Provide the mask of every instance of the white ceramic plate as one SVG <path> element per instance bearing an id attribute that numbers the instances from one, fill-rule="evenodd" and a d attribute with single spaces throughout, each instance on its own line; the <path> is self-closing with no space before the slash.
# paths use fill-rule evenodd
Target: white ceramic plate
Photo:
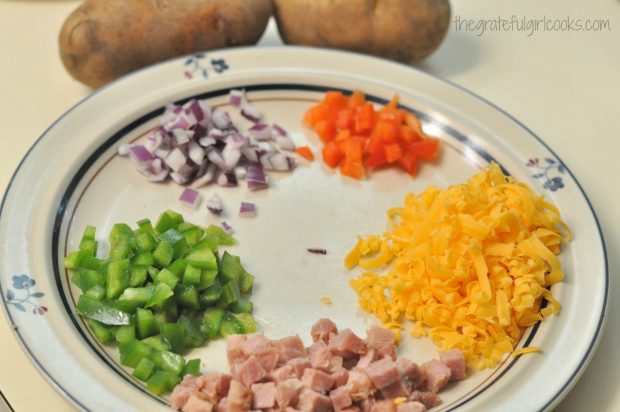
<path id="1" fill-rule="evenodd" d="M 427 132 L 439 136 L 444 143 L 443 157 L 437 164 L 424 164 L 415 181 L 395 170 L 381 171 L 366 181 L 353 181 L 329 170 L 319 161 L 275 178 L 269 190 L 250 193 L 244 187 L 229 189 L 210 187 L 202 189 L 204 197 L 216 191 L 224 200 L 226 211 L 240 244 L 233 249 L 258 278 L 253 297 L 261 329 L 272 338 L 298 333 L 308 342 L 310 326 L 319 318 L 328 317 L 360 334 L 376 319 L 360 310 L 346 280 L 355 274 L 344 270 L 342 260 L 358 234 L 381 232 L 385 227 L 385 210 L 401 203 L 407 191 L 419 192 L 431 184 L 443 187 L 463 181 L 492 160 L 556 204 L 576 237 L 560 254 L 567 279 L 552 290 L 563 306 L 561 314 L 527 330 L 519 345 L 541 345 L 544 353 L 507 360 L 496 369 L 481 371 L 443 392 L 441 410 L 535 410 L 552 408 L 574 384 L 594 351 L 604 323 L 608 291 L 608 277 L 603 240 L 594 213 L 574 176 L 543 141 L 508 115 L 465 90 L 405 66 L 349 53 L 301 48 L 248 48 L 218 51 L 172 60 L 127 76 L 89 96 L 53 124 L 28 152 L 12 179 L 2 204 L 0 226 L 0 283 L 5 313 L 25 351 L 50 382 L 78 407 L 87 410 L 166 410 L 165 401 L 152 396 L 119 365 L 116 348 L 101 348 L 75 313 L 76 294 L 61 263 L 66 252 L 76 248 L 85 225 L 95 225 L 102 240 L 116 221 L 132 224 L 144 217 L 155 219 L 167 207 L 182 211 L 188 220 L 203 224 L 219 222 L 202 207 L 197 211 L 183 210 L 177 200 L 181 190 L 176 184 L 148 184 L 126 159 L 116 156 L 117 145 L 134 140 L 155 125 L 165 103 L 205 97 L 211 105 L 226 106 L 228 90 L 242 87 L 269 122 L 277 122 L 292 132 L 295 141 L 319 148 L 318 138 L 301 126 L 302 113 L 328 89 L 363 89 L 375 103 L 383 103 L 398 92 L 403 105 L 418 112 Z M 399 353 L 420 361 L 436 356 L 432 342 L 405 335 Z M 223 340 L 194 352 L 204 359 L 203 370 L 226 369 Z M 241 199 L 257 203 L 258 218 L 243 220 L 235 215 Z M 328 250 L 327 256 L 308 254 L 306 247 L 322 247 Z M 330 307 L 320 302 L 324 295 L 334 300 Z"/>

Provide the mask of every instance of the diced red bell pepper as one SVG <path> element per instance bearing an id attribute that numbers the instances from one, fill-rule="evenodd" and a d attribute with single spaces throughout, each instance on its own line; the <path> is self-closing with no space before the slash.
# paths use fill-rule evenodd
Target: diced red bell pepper
<path id="1" fill-rule="evenodd" d="M 325 145 L 322 151 L 323 159 L 326 164 L 332 168 L 336 168 L 340 163 L 344 157 L 344 153 L 335 142 L 329 142 L 325 144 Z"/>
<path id="2" fill-rule="evenodd" d="M 411 147 L 417 158 L 426 161 L 432 160 L 437 156 L 439 148 L 439 140 L 432 138 L 427 138 L 427 139 L 416 141 L 411 143 Z"/>

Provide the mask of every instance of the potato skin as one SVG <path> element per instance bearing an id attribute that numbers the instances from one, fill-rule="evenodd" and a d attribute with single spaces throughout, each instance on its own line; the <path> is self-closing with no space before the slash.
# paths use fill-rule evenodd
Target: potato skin
<path id="1" fill-rule="evenodd" d="M 451 16 L 451 8 L 448 0 L 274 0 L 275 15 L 279 31 L 284 43 L 344 49 L 378 56 L 406 63 L 419 62 L 434 52 L 442 42 L 448 30 Z"/>
<path id="2" fill-rule="evenodd" d="M 77 80 L 91 87 L 96 88 L 127 73 L 145 66 L 174 57 L 195 52 L 225 47 L 253 44 L 262 36 L 272 12 L 272 0 L 87 0 L 68 16 L 60 32 L 59 45 L 61 59 L 68 72 Z"/>

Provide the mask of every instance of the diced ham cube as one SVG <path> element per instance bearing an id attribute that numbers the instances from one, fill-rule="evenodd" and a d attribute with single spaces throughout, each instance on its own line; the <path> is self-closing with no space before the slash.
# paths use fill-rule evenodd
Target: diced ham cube
<path id="1" fill-rule="evenodd" d="M 388 356 L 395 360 L 396 358 L 396 353 L 394 347 L 396 340 L 396 335 L 391 331 L 385 328 L 373 325 L 367 332 L 366 342 L 368 347 L 376 350 L 378 355 L 382 357 Z"/>
<path id="2" fill-rule="evenodd" d="M 264 351 L 268 349 L 272 346 L 272 341 L 268 339 L 261 333 L 249 335 L 245 341 L 241 342 L 239 346 L 243 352 L 246 356 L 255 355 Z"/>
<path id="3" fill-rule="evenodd" d="M 373 405 L 374 405 L 375 401 L 375 399 L 373 398 L 369 398 L 360 402 L 360 407 L 363 412 L 370 412 Z"/>
<path id="4" fill-rule="evenodd" d="M 240 381 L 244 385 L 248 387 L 252 384 L 264 378 L 268 373 L 262 366 L 258 359 L 254 356 L 251 356 L 241 363 L 237 363 L 233 369 L 232 367 L 232 371 L 233 379 Z"/>
<path id="5" fill-rule="evenodd" d="M 334 410 L 338 412 L 351 406 L 352 404 L 352 400 L 350 396 L 349 392 L 346 387 L 342 386 L 335 389 L 330 392 L 329 396 L 331 400 Z"/>
<path id="6" fill-rule="evenodd" d="M 217 412 L 227 412 L 228 410 L 228 399 L 227 397 L 223 397 L 219 402 L 216 409 Z"/>
<path id="7" fill-rule="evenodd" d="M 250 407 L 250 398 L 248 389 L 240 382 L 234 379 L 230 383 L 229 391 L 227 396 L 226 411 L 229 412 L 243 412 L 247 411 Z"/>
<path id="8" fill-rule="evenodd" d="M 294 369 L 292 365 L 286 364 L 274 370 L 270 375 L 270 379 L 276 382 L 280 382 L 290 378 L 297 377 Z"/>
<path id="9" fill-rule="evenodd" d="M 429 409 L 441 404 L 441 400 L 435 393 L 428 391 L 413 391 L 409 397 L 409 401 L 416 401 L 421 403 L 425 405 Z"/>
<path id="10" fill-rule="evenodd" d="M 194 392 L 189 398 L 183 407 L 181 412 L 213 412 L 213 404 L 206 399 L 200 392 Z"/>
<path id="11" fill-rule="evenodd" d="M 367 349 L 365 342 L 349 329 L 344 329 L 334 336 L 333 336 L 329 342 L 329 349 L 336 355 L 346 358 L 365 353 Z"/>
<path id="12" fill-rule="evenodd" d="M 415 389 L 423 384 L 426 378 L 421 368 L 415 363 L 409 359 L 405 358 L 401 358 L 397 360 L 396 364 L 402 377 L 404 377 L 411 385 L 411 389 Z"/>
<path id="13" fill-rule="evenodd" d="M 310 361 L 313 368 L 324 370 L 329 370 L 331 361 L 334 355 L 327 345 L 323 341 L 319 341 L 310 346 L 308 351 L 310 355 Z"/>
<path id="14" fill-rule="evenodd" d="M 451 371 L 450 368 L 440 361 L 436 359 L 433 359 L 422 364 L 422 369 L 425 375 L 426 379 L 426 385 L 429 390 L 436 393 L 444 387 L 450 379 L 451 375 Z"/>
<path id="15" fill-rule="evenodd" d="M 375 387 L 381 389 L 386 387 L 400 379 L 400 374 L 395 362 L 390 358 L 384 358 L 370 364 L 365 370 Z"/>
<path id="16" fill-rule="evenodd" d="M 367 368 L 372 362 L 378 359 L 376 355 L 377 355 L 376 350 L 371 348 L 369 348 L 367 352 L 360 357 L 358 362 L 356 366 L 361 369 Z"/>
<path id="17" fill-rule="evenodd" d="M 298 401 L 297 408 L 302 411 L 323 412 L 329 412 L 331 409 L 331 402 L 330 398 L 326 396 L 307 388 L 304 388 L 301 393 Z"/>
<path id="18" fill-rule="evenodd" d="M 302 382 L 304 386 L 311 389 L 315 391 L 324 393 L 328 391 L 332 388 L 334 382 L 334 378 L 329 374 L 317 369 L 309 368 L 304 371 L 302 378 Z"/>
<path id="19" fill-rule="evenodd" d="M 302 341 L 299 336 L 295 335 L 295 336 L 286 337 L 278 340 L 274 340 L 273 343 L 277 351 L 278 355 L 278 365 L 282 365 L 292 359 L 304 357 L 306 356 L 306 350 L 304 345 Z"/>
<path id="20" fill-rule="evenodd" d="M 251 386 L 252 400 L 252 407 L 255 409 L 266 409 L 271 408 L 275 406 L 276 387 L 274 382 L 268 382 L 266 383 L 256 383 Z"/>
<path id="21" fill-rule="evenodd" d="M 278 362 L 278 356 L 277 349 L 273 346 L 268 347 L 264 349 L 264 350 L 253 355 L 257 360 L 260 364 L 263 369 L 268 373 L 274 370 Z"/>
<path id="22" fill-rule="evenodd" d="M 466 378 L 467 374 L 467 370 L 466 363 L 463 352 L 457 349 L 439 353 L 440 361 L 450 368 L 451 372 L 451 376 L 450 380 L 461 380 Z"/>
<path id="23" fill-rule="evenodd" d="M 301 379 L 305 370 L 309 368 L 311 368 L 311 361 L 306 358 L 299 358 L 295 359 L 292 359 L 286 364 L 292 367 L 295 374 L 299 379 Z"/>
<path id="24" fill-rule="evenodd" d="M 367 374 L 363 371 L 355 369 L 349 372 L 348 380 L 346 386 L 346 387 L 350 394 L 351 398 L 355 401 L 362 401 L 368 399 L 374 393 L 374 389 L 371 381 Z"/>
<path id="25" fill-rule="evenodd" d="M 340 369 L 332 373 L 333 383 L 332 389 L 333 388 L 337 388 L 343 386 L 347 384 L 349 375 L 349 371 L 343 368 Z"/>
<path id="26" fill-rule="evenodd" d="M 298 379 L 288 379 L 277 383 L 276 388 L 276 401 L 281 410 L 282 409 L 287 406 L 296 404 L 300 393 L 303 388 L 302 382 Z"/>
<path id="27" fill-rule="evenodd" d="M 371 405 L 370 412 L 395 412 L 396 410 L 396 406 L 392 400 L 383 400 L 375 402 L 372 406 Z"/>
<path id="28" fill-rule="evenodd" d="M 359 407 L 355 406 L 351 406 L 351 407 L 341 410 L 341 412 L 359 412 L 362 410 Z"/>
<path id="29" fill-rule="evenodd" d="M 426 407 L 423 403 L 415 401 L 410 401 L 404 403 L 398 404 L 396 408 L 396 412 L 426 412 L 427 408 Z"/>
<path id="30" fill-rule="evenodd" d="M 181 410 L 189 398 L 194 392 L 198 390 L 202 383 L 202 377 L 195 377 L 191 375 L 186 375 L 182 381 L 175 387 L 170 397 L 170 401 L 172 409 L 177 410 Z"/>
<path id="31" fill-rule="evenodd" d="M 312 326 L 311 333 L 312 338 L 314 342 L 322 341 L 327 344 L 329 341 L 332 335 L 337 335 L 338 331 L 337 327 L 334 322 L 329 319 L 321 319 Z"/>
<path id="32" fill-rule="evenodd" d="M 395 382 L 381 389 L 381 392 L 385 399 L 402 397 L 406 397 L 410 394 L 410 390 L 401 378 Z"/>
<path id="33" fill-rule="evenodd" d="M 231 379 L 232 379 L 231 375 L 218 373 L 214 372 L 204 376 L 200 390 L 212 404 L 217 405 L 221 397 L 225 396 L 228 392 Z"/>
<path id="34" fill-rule="evenodd" d="M 244 350 L 243 352 L 241 345 L 247 339 L 246 335 L 230 335 L 227 340 L 227 356 L 229 365 L 232 365 L 239 361 L 243 361 L 245 358 Z"/>

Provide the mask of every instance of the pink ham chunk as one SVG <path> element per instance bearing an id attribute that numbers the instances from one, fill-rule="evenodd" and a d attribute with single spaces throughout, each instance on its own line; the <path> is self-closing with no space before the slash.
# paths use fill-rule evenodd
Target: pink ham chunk
<path id="1" fill-rule="evenodd" d="M 396 412 L 426 412 L 427 408 L 426 407 L 423 403 L 415 401 L 404 402 L 396 406 Z"/>
<path id="2" fill-rule="evenodd" d="M 365 342 L 349 329 L 344 329 L 334 336 L 333 336 L 329 342 L 329 348 L 334 354 L 342 357 L 343 358 L 347 358 L 365 353 L 367 349 Z"/>
<path id="3" fill-rule="evenodd" d="M 266 383 L 256 383 L 251 386 L 252 400 L 252 407 L 255 409 L 266 409 L 275 407 L 276 390 L 276 386 L 274 382 L 268 382 Z"/>
<path id="4" fill-rule="evenodd" d="M 208 400 L 216 406 L 219 400 L 227 394 L 229 390 L 230 382 L 232 378 L 231 375 L 218 373 L 212 373 L 205 376 L 204 377 L 201 388 L 200 387 L 200 392 L 205 395 Z"/>
<path id="5" fill-rule="evenodd" d="M 415 389 L 420 386 L 423 385 L 426 378 L 421 368 L 415 363 L 409 359 L 405 358 L 401 358 L 396 361 L 397 367 L 401 375 L 410 385 L 410 389 Z"/>
<path id="6" fill-rule="evenodd" d="M 306 356 L 306 350 L 304 345 L 302 341 L 299 336 L 295 335 L 295 336 L 286 337 L 278 340 L 274 340 L 273 343 L 276 349 L 278 356 L 278 365 L 282 365 L 291 360 L 297 358 L 301 358 Z"/>
<path id="7" fill-rule="evenodd" d="M 349 373 L 349 371 L 343 368 L 341 368 L 332 373 L 331 375 L 333 379 L 333 384 L 332 388 L 337 388 L 341 386 L 345 386 L 348 381 Z"/>
<path id="8" fill-rule="evenodd" d="M 320 370 L 310 368 L 305 370 L 302 378 L 302 382 L 304 386 L 318 392 L 324 393 L 329 391 L 332 387 L 334 383 L 334 378 L 329 374 Z"/>
<path id="9" fill-rule="evenodd" d="M 334 354 L 326 344 L 321 341 L 312 344 L 308 351 L 310 355 L 310 361 L 313 368 L 325 371 L 334 371 L 342 368 L 343 362 L 343 358 Z"/>
<path id="10" fill-rule="evenodd" d="M 264 351 L 272 347 L 272 341 L 268 339 L 261 333 L 257 333 L 248 336 L 244 341 L 239 344 L 240 348 L 246 356 L 255 355 Z"/>
<path id="11" fill-rule="evenodd" d="M 229 391 L 227 397 L 227 404 L 226 408 L 227 412 L 244 412 L 249 410 L 251 401 L 249 392 L 246 386 L 245 386 L 240 382 L 233 379 L 230 384 Z"/>
<path id="12" fill-rule="evenodd" d="M 360 357 L 356 365 L 358 368 L 363 369 L 367 368 L 370 364 L 376 360 L 378 360 L 377 354 L 375 349 L 369 348 L 367 352 Z"/>
<path id="13" fill-rule="evenodd" d="M 394 400 L 382 400 L 374 403 L 370 409 L 370 412 L 396 412 L 396 406 L 393 401 Z"/>
<path id="14" fill-rule="evenodd" d="M 243 384 L 248 387 L 252 384 L 259 381 L 268 375 L 268 373 L 262 366 L 258 358 L 251 356 L 244 361 L 233 366 L 232 371 L 233 378 L 239 381 Z"/>
<path id="15" fill-rule="evenodd" d="M 297 377 L 293 366 L 286 364 L 276 369 L 270 374 L 269 379 L 276 382 L 280 382 L 285 380 L 291 378 Z"/>
<path id="16" fill-rule="evenodd" d="M 410 394 L 410 390 L 401 378 L 395 382 L 381 389 L 381 392 L 384 398 L 388 399 L 391 398 L 406 397 Z"/>
<path id="17" fill-rule="evenodd" d="M 293 371 L 297 377 L 297 378 L 301 379 L 305 370 L 309 368 L 311 368 L 311 362 L 306 358 L 296 358 L 298 359 L 293 359 L 288 362 L 287 365 L 290 365 L 293 369 Z"/>
<path id="18" fill-rule="evenodd" d="M 446 365 L 451 371 L 451 376 L 450 380 L 461 380 L 466 378 L 467 374 L 466 362 L 462 351 L 457 349 L 439 353 L 440 361 Z"/>
<path id="19" fill-rule="evenodd" d="M 209 401 L 199 392 L 196 392 L 190 396 L 185 404 L 182 409 L 182 412 L 212 412 L 214 408 L 213 404 Z"/>
<path id="20" fill-rule="evenodd" d="M 331 402 L 330 398 L 326 396 L 305 387 L 302 391 L 299 397 L 297 408 L 302 411 L 323 412 L 329 412 L 332 408 Z"/>
<path id="21" fill-rule="evenodd" d="M 277 383 L 276 388 L 276 401 L 281 410 L 282 409 L 287 406 L 296 404 L 300 393 L 303 388 L 302 382 L 298 379 L 288 379 Z"/>
<path id="22" fill-rule="evenodd" d="M 351 406 L 353 402 L 350 396 L 349 392 L 346 387 L 342 386 L 338 388 L 331 391 L 329 395 L 333 407 L 336 412 L 343 410 Z"/>
<path id="23" fill-rule="evenodd" d="M 442 401 L 435 393 L 428 391 L 413 391 L 409 397 L 409 401 L 416 401 L 421 403 L 425 405 L 429 409 L 439 405 Z"/>
<path id="24" fill-rule="evenodd" d="M 444 387 L 449 381 L 451 376 L 451 372 L 450 368 L 440 361 L 436 359 L 422 363 L 422 369 L 426 378 L 426 385 L 429 390 L 436 393 Z"/>
<path id="25" fill-rule="evenodd" d="M 377 326 L 372 326 L 367 332 L 366 343 L 368 347 L 376 350 L 378 357 L 384 357 L 388 356 L 395 360 L 396 358 L 396 353 L 394 347 L 396 340 L 396 335 L 390 330 Z"/>
<path id="26" fill-rule="evenodd" d="M 315 342 L 321 341 L 327 344 L 332 336 L 338 334 L 338 329 L 334 322 L 329 319 L 321 319 L 314 324 L 311 329 L 311 335 L 314 343 Z"/>
<path id="27" fill-rule="evenodd" d="M 384 358 L 370 364 L 365 370 L 375 387 L 379 389 L 382 389 L 396 382 L 400 379 L 400 374 L 395 362 L 390 358 Z"/>
<path id="28" fill-rule="evenodd" d="M 345 386 L 349 392 L 351 397 L 355 401 L 362 401 L 367 399 L 374 394 L 375 390 L 370 379 L 366 373 L 360 370 L 355 370 L 355 369 L 349 372 L 348 379 L 346 386 Z"/>
<path id="29" fill-rule="evenodd" d="M 182 381 L 174 389 L 170 397 L 170 401 L 172 409 L 179 411 L 185 404 L 191 395 L 196 391 L 197 391 L 202 384 L 203 377 L 195 377 L 191 375 L 186 375 Z"/>
<path id="30" fill-rule="evenodd" d="M 227 357 L 229 365 L 232 365 L 239 361 L 243 361 L 246 357 L 242 349 L 241 345 L 248 338 L 244 335 L 230 335 L 227 340 Z"/>

